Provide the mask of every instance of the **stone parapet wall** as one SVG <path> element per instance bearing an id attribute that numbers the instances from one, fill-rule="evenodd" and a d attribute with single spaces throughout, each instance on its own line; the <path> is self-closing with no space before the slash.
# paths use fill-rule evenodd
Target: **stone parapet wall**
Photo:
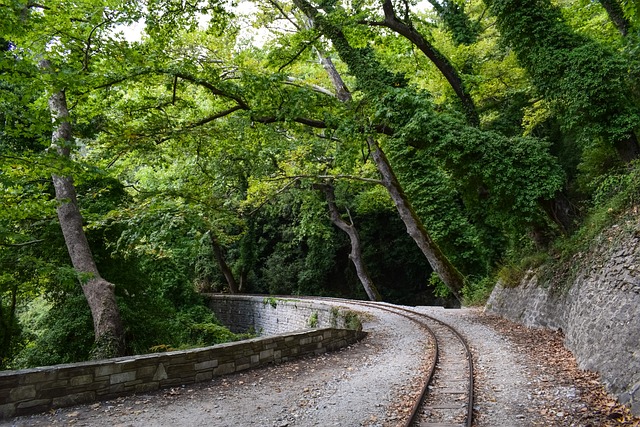
<path id="1" fill-rule="evenodd" d="M 247 295 L 205 294 L 209 307 L 215 314 L 218 320 L 234 332 L 238 333 L 253 331 L 259 335 L 272 335 L 312 327 L 326 327 L 350 329 L 358 329 L 359 320 L 353 311 L 336 305 L 321 302 L 317 300 L 297 299 L 293 297 L 276 297 Z"/>
<path id="2" fill-rule="evenodd" d="M 629 405 L 635 415 L 640 415 L 640 221 L 635 220 L 612 228 L 603 234 L 588 253 L 578 254 L 572 266 L 566 266 L 569 279 L 564 283 L 555 279 L 543 284 L 539 277 L 544 271 L 530 271 L 517 287 L 509 288 L 498 282 L 486 306 L 486 311 L 500 315 L 528 326 L 562 329 L 565 335 L 565 345 L 575 355 L 580 368 L 598 372 L 609 391 L 616 395 L 621 402 Z"/>
<path id="3" fill-rule="evenodd" d="M 355 330 L 324 328 L 307 330 L 196 349 L 110 359 L 14 371 L 0 371 L 0 419 L 43 411 L 53 408 L 107 399 L 137 393 L 145 393 L 168 387 L 210 380 L 215 376 L 227 374 L 306 355 L 320 354 L 352 344 L 362 337 L 363 333 Z"/>

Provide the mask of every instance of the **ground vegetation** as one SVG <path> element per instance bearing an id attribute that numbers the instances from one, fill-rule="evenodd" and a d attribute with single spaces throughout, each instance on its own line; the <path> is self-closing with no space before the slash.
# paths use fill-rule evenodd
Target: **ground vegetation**
<path id="1" fill-rule="evenodd" d="M 579 242 L 637 204 L 640 107 L 639 16 L 636 2 L 450 0 L 416 4 L 406 1 L 357 2 L 256 0 L 238 5 L 219 0 L 205 2 L 89 0 L 79 2 L 10 0 L 1 3 L 0 45 L 0 368 L 13 368 L 214 343 L 236 337 L 219 325 L 202 302 L 202 292 L 326 295 L 384 300 L 409 304 L 471 304 L 483 301 L 497 277 L 513 278 L 528 267 L 570 258 Z"/>

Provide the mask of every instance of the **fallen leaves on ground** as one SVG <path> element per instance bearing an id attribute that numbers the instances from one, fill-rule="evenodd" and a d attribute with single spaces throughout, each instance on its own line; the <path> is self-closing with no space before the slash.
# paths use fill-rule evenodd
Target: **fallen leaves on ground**
<path id="1" fill-rule="evenodd" d="M 510 339 L 522 354 L 526 354 L 531 359 L 532 374 L 540 376 L 540 383 L 551 390 L 555 387 L 566 386 L 573 386 L 576 390 L 573 404 L 568 407 L 558 408 L 556 401 L 549 401 L 548 406 L 540 409 L 540 415 L 547 419 L 548 425 L 561 426 L 606 427 L 640 427 L 640 418 L 632 415 L 627 407 L 618 403 L 615 398 L 608 394 L 596 373 L 579 369 L 573 354 L 563 345 L 564 337 L 561 332 L 535 328 L 528 328 L 493 315 L 482 314 L 477 320 L 493 328 Z"/>

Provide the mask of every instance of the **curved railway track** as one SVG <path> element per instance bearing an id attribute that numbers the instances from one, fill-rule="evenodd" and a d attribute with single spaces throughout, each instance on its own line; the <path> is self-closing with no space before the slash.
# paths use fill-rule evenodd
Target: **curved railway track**
<path id="1" fill-rule="evenodd" d="M 414 309 L 389 304 L 329 298 L 288 296 L 283 298 L 295 300 L 315 300 L 352 310 L 366 311 L 377 316 L 370 328 L 379 339 L 363 346 L 351 353 L 347 352 L 324 357 L 322 363 L 314 359 L 292 363 L 279 372 L 275 367 L 252 373 L 238 373 L 210 384 L 154 393 L 150 395 L 71 408 L 24 418 L 14 425 L 34 426 L 65 425 L 78 421 L 78 425 L 173 425 L 180 426 L 203 425 L 282 425 L 310 426 L 315 425 L 394 425 L 398 427 L 469 427 L 473 421 L 473 367 L 471 354 L 461 335 L 438 319 Z M 397 393 L 396 398 L 389 402 L 390 393 Z M 516 423 L 495 423 L 495 425 L 519 425 Z"/>
<path id="2" fill-rule="evenodd" d="M 435 356 L 427 370 L 420 393 L 414 402 L 409 416 L 400 426 L 405 427 L 471 427 L 473 420 L 473 391 L 474 387 L 473 378 L 473 358 L 468 344 L 463 336 L 451 326 L 440 320 L 417 311 L 387 303 L 362 301 L 344 300 L 332 298 L 308 298 L 332 302 L 347 306 L 362 306 L 387 311 L 404 317 L 420 325 L 433 340 Z"/>

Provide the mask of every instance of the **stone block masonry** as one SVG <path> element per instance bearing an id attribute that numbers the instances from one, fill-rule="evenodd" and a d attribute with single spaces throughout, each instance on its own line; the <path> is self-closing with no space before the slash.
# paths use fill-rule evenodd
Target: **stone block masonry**
<path id="1" fill-rule="evenodd" d="M 219 321 L 236 333 L 252 331 L 260 335 L 272 335 L 311 327 L 316 328 L 328 327 L 350 329 L 357 329 L 359 320 L 352 310 L 314 300 L 297 299 L 293 297 L 280 297 L 245 295 L 206 294 L 209 306 Z"/>
<path id="2" fill-rule="evenodd" d="M 0 419 L 49 410 L 53 408 L 110 399 L 118 396 L 155 391 L 162 388 L 210 380 L 215 376 L 227 374 L 308 355 L 314 355 L 338 349 L 353 343 L 363 337 L 363 333 L 358 330 L 323 328 L 319 329 L 309 329 L 196 349 L 110 359 L 13 371 L 0 371 Z"/>
<path id="3" fill-rule="evenodd" d="M 565 335 L 565 346 L 574 353 L 580 368 L 598 372 L 610 392 L 616 395 L 621 403 L 627 404 L 635 415 L 640 415 L 640 220 L 636 219 L 613 227 L 601 235 L 589 252 L 578 254 L 569 268 L 572 273 L 565 282 L 544 283 L 540 278 L 542 271 L 532 271 L 515 287 L 505 287 L 501 282 L 496 286 L 486 306 L 486 310 L 529 326 L 562 329 Z"/>

